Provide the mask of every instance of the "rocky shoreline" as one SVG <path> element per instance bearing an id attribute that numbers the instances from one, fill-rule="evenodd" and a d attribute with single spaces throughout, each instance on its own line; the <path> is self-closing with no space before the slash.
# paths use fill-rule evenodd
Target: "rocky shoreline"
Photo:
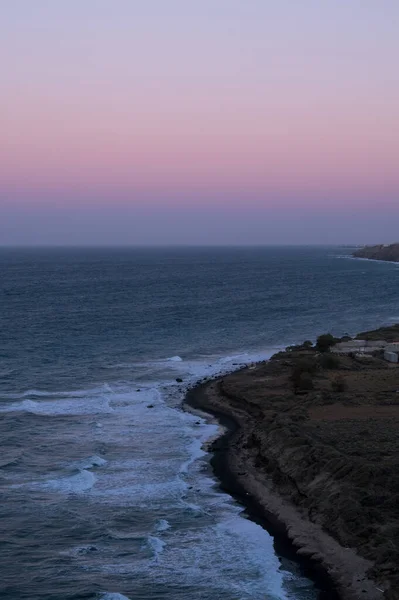
<path id="1" fill-rule="evenodd" d="M 270 360 L 199 385 L 188 392 L 186 401 L 189 406 L 211 413 L 227 426 L 229 432 L 212 443 L 212 465 L 224 488 L 246 506 L 251 517 L 262 522 L 277 539 L 286 540 L 319 583 L 322 599 L 363 600 L 396 600 L 398 585 L 397 567 L 399 558 L 397 508 L 397 471 L 399 454 L 396 447 L 399 430 L 399 400 L 395 391 L 399 386 L 399 369 L 385 363 L 380 356 L 334 356 L 328 352 L 321 353 L 308 345 L 283 351 Z M 295 370 L 307 360 L 313 384 L 307 389 L 294 389 Z M 389 337 L 399 337 L 399 329 L 389 328 Z"/>
<path id="2" fill-rule="evenodd" d="M 189 391 L 186 397 L 186 404 L 191 408 L 212 415 L 226 431 L 206 448 L 213 454 L 210 461 L 213 470 L 220 482 L 220 488 L 236 499 L 245 509 L 250 518 L 264 527 L 273 537 L 280 556 L 288 556 L 301 565 L 304 575 L 308 576 L 315 582 L 320 593 L 320 600 L 341 600 L 334 581 L 322 564 L 305 554 L 297 553 L 299 548 L 295 546 L 287 528 L 287 523 L 281 519 L 279 515 L 273 511 L 273 506 L 268 507 L 269 490 L 264 490 L 264 502 L 247 486 L 247 482 L 240 476 L 238 465 L 234 459 L 234 447 L 241 425 L 235 421 L 230 411 L 221 405 L 216 411 L 216 405 L 208 397 L 208 389 L 212 387 L 214 382 L 206 384 L 201 384 Z"/>

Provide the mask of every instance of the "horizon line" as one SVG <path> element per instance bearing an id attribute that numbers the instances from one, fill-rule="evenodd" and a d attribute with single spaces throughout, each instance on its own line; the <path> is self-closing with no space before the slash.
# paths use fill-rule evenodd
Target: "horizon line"
<path id="1" fill-rule="evenodd" d="M 130 249 L 148 249 L 177 248 L 264 248 L 287 247 L 343 247 L 352 248 L 361 247 L 367 245 L 379 245 L 384 243 L 382 242 L 362 244 L 364 243 L 347 243 L 279 243 L 239 244 L 181 244 L 177 243 L 147 244 L 58 244 L 0 244 L 0 249 Z M 391 244 L 396 242 L 389 242 Z"/>

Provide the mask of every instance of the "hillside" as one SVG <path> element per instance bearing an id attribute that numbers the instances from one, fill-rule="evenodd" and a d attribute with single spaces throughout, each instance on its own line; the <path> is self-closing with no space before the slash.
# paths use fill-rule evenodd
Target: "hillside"
<path id="1" fill-rule="evenodd" d="M 342 599 L 362 598 L 366 600 L 399 600 L 399 515 L 398 511 L 399 483 L 399 366 L 386 363 L 378 351 L 372 356 L 321 354 L 306 344 L 277 354 L 268 362 L 230 374 L 197 389 L 190 398 L 191 405 L 234 419 L 238 429 L 223 448 L 227 455 L 220 474 L 230 471 L 248 494 L 254 497 L 265 513 L 285 526 L 288 536 L 301 555 L 311 556 L 334 579 Z M 369 338 L 399 340 L 399 326 L 367 333 Z M 220 457 L 222 442 L 217 441 L 213 447 Z"/>

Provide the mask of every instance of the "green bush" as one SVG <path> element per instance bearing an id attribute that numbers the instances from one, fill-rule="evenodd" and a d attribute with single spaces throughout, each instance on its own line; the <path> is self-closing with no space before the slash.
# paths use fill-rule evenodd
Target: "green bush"
<path id="1" fill-rule="evenodd" d="M 332 346 L 336 343 L 336 340 L 334 336 L 330 334 L 321 334 L 317 339 L 316 345 L 316 349 L 320 352 L 328 352 Z"/>

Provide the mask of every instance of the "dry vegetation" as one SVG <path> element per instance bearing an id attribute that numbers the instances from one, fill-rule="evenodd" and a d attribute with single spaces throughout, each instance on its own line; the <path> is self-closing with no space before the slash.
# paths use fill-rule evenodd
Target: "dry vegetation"
<path id="1" fill-rule="evenodd" d="M 355 357 L 330 355 L 302 346 L 277 355 L 268 363 L 258 365 L 256 369 L 231 374 L 220 382 L 220 392 L 238 406 L 245 407 L 254 417 L 254 429 L 246 445 L 256 456 L 257 467 L 273 480 L 279 491 L 297 505 L 312 521 L 321 525 L 346 547 L 357 548 L 360 554 L 374 562 L 373 575 L 378 581 L 391 581 L 390 598 L 398 598 L 399 583 L 399 366 L 386 363 L 381 357 Z M 369 339 L 387 339 L 391 341 L 399 339 L 399 326 L 369 334 Z"/>

